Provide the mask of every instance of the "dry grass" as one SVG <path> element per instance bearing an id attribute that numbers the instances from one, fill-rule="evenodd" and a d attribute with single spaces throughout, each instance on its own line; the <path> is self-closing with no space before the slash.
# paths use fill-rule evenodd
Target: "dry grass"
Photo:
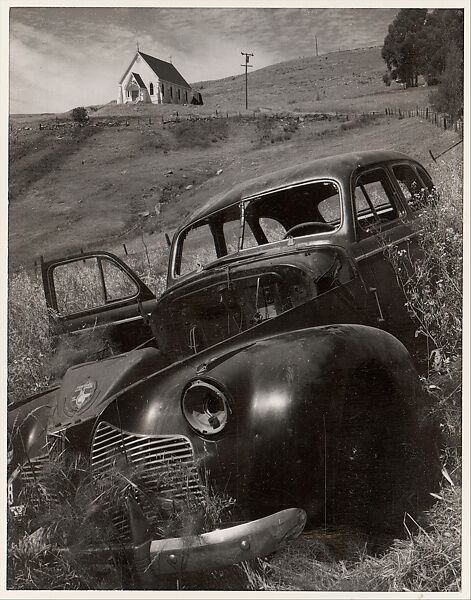
<path id="1" fill-rule="evenodd" d="M 365 540 L 342 531 L 342 559 L 336 560 L 339 538 L 335 536 L 330 537 L 324 533 L 292 542 L 275 556 L 267 560 L 261 560 L 255 565 L 245 565 L 244 570 L 250 589 L 268 591 L 289 591 L 300 590 L 366 592 L 455 592 L 460 590 L 461 582 L 460 564 L 461 560 L 461 528 L 460 511 L 461 507 L 460 488 L 448 487 L 428 515 L 428 528 L 417 527 L 409 518 L 405 523 L 411 532 L 406 540 L 395 540 L 387 551 L 382 553 L 371 553 Z"/>
<path id="2" fill-rule="evenodd" d="M 187 468 L 176 460 L 165 465 L 158 482 L 158 486 L 148 480 L 139 466 L 127 461 L 120 455 L 111 468 L 103 472 L 91 468 L 86 458 L 79 454 L 63 453 L 52 459 L 35 481 L 23 488 L 18 503 L 24 506 L 24 511 L 8 512 L 8 588 L 28 590 L 41 589 L 116 589 L 136 587 L 131 567 L 124 553 L 122 533 L 115 527 L 113 518 L 121 516 L 126 510 L 126 500 L 129 496 L 144 501 L 146 506 L 152 506 L 159 519 L 150 523 L 153 538 L 196 535 L 215 528 L 229 517 L 234 501 L 225 495 L 213 493 L 208 487 L 202 487 L 202 499 L 197 503 L 190 495 L 177 502 L 165 502 L 159 490 L 169 484 L 175 489 L 185 490 L 188 475 Z M 104 560 L 85 552 L 88 547 L 103 549 Z"/>

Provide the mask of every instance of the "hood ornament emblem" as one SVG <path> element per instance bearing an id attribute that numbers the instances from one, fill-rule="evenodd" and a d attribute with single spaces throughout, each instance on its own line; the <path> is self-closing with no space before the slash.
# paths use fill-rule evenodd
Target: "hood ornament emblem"
<path id="1" fill-rule="evenodd" d="M 89 403 L 93 396 L 96 389 L 96 382 L 90 379 L 76 387 L 70 400 L 70 408 L 75 411 L 80 411 L 85 405 Z"/>

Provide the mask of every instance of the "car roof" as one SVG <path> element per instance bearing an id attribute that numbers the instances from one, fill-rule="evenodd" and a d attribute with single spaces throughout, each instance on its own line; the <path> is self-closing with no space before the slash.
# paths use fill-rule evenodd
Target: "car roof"
<path id="1" fill-rule="evenodd" d="M 339 178 L 359 167 L 363 167 L 380 162 L 395 160 L 413 160 L 403 153 L 386 150 L 375 150 L 373 151 L 353 152 L 326 157 L 299 164 L 257 177 L 237 185 L 231 189 L 213 197 L 194 212 L 179 230 L 183 229 L 193 222 L 204 218 L 217 211 L 232 205 L 245 197 L 260 194 L 283 187 L 303 183 L 320 177 L 333 178 Z"/>

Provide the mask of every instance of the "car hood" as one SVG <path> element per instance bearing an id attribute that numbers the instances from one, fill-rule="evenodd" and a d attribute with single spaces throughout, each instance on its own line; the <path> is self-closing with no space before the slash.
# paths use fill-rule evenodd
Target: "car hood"
<path id="1" fill-rule="evenodd" d="M 154 348 L 147 348 L 133 351 L 103 360 L 80 364 L 68 369 L 62 381 L 60 389 L 57 393 L 57 402 L 51 413 L 49 428 L 56 429 L 80 423 L 100 414 L 110 399 L 117 393 L 159 369 L 161 358 L 159 352 Z"/>

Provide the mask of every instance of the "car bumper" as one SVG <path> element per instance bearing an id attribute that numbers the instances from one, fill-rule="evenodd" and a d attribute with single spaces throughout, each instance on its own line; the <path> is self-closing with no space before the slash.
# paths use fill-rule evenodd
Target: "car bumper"
<path id="1" fill-rule="evenodd" d="M 218 529 L 202 534 L 185 537 L 150 540 L 148 533 L 147 522 L 139 506 L 134 501 L 128 500 L 128 506 L 133 543 L 133 560 L 136 573 L 143 587 L 149 587 L 160 576 L 187 572 L 217 569 L 259 557 L 265 556 L 277 550 L 283 543 L 300 535 L 306 523 L 306 513 L 302 509 L 290 508 L 253 521 L 222 529 Z"/>

